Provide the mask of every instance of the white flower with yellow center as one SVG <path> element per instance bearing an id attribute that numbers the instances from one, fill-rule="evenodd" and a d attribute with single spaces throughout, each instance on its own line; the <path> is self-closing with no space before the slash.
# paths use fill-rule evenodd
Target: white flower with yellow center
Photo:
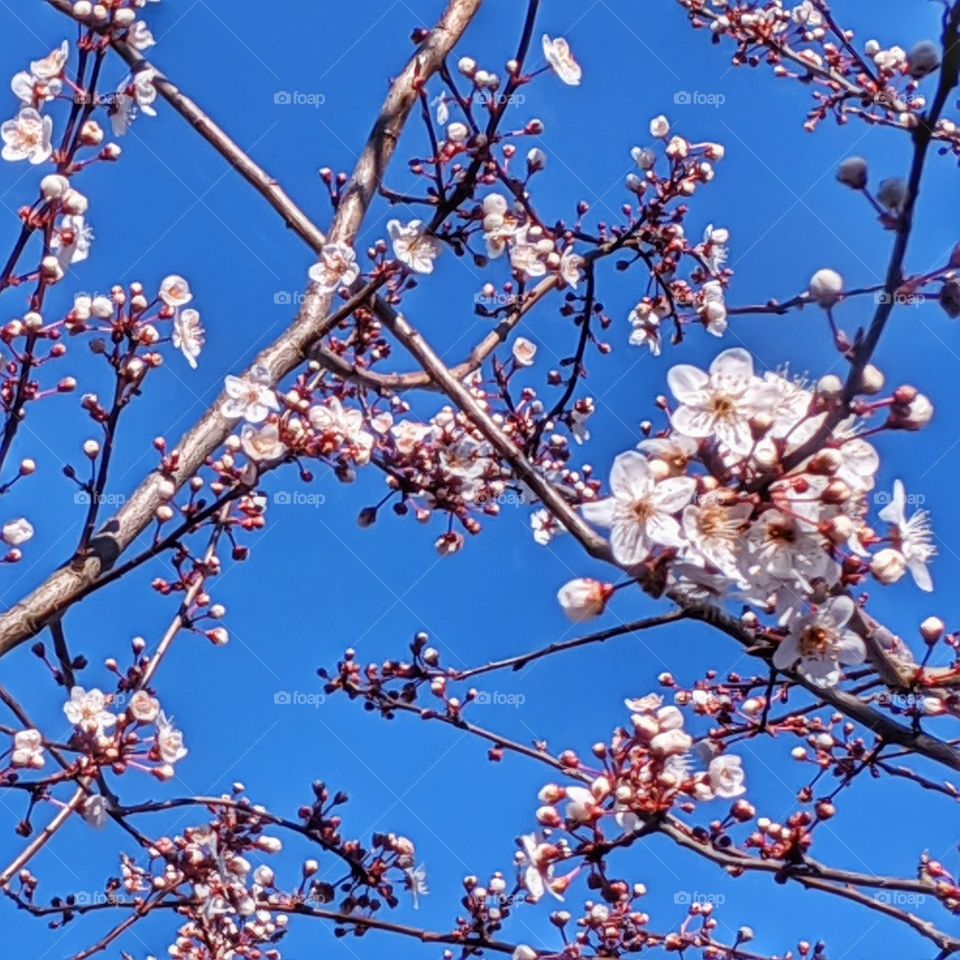
<path id="1" fill-rule="evenodd" d="M 34 165 L 42 163 L 50 157 L 53 151 L 52 140 L 53 123 L 50 116 L 42 116 L 35 108 L 27 107 L 20 110 L 16 118 L 5 122 L 0 127 L 0 136 L 4 144 L 0 155 L 5 160 L 13 162 L 27 160 Z"/>
<path id="2" fill-rule="evenodd" d="M 763 409 L 766 390 L 763 381 L 754 375 L 753 360 L 750 354 L 742 348 L 732 348 L 721 353 L 712 362 L 708 373 L 687 364 L 674 366 L 668 373 L 668 383 L 672 392 L 681 405 L 672 413 L 671 421 L 675 430 L 691 438 L 715 438 L 732 453 L 743 456 L 749 454 L 755 443 L 750 427 L 750 419 Z"/>
<path id="3" fill-rule="evenodd" d="M 773 663 L 780 670 L 797 668 L 802 675 L 818 686 L 827 687 L 836 685 L 842 677 L 841 665 L 855 665 L 865 662 L 866 651 L 863 641 L 847 627 L 855 609 L 853 600 L 845 595 L 830 599 L 808 616 L 792 615 L 788 617 L 789 634 L 781 642 L 774 653 Z"/>
<path id="4" fill-rule="evenodd" d="M 689 503 L 696 489 L 696 481 L 688 476 L 672 477 L 657 482 L 646 458 L 638 452 L 628 451 L 616 457 L 611 472 L 610 482 L 612 497 L 583 505 L 583 515 L 591 522 L 611 530 L 610 540 L 614 556 L 619 563 L 630 566 L 644 561 L 655 546 L 680 547 L 683 543 L 681 529 L 675 515 Z"/>

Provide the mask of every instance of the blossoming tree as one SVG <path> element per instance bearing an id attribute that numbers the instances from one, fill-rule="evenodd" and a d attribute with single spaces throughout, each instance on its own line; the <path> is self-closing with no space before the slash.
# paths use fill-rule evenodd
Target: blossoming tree
<path id="1" fill-rule="evenodd" d="M 21 166 L 35 196 L 21 207 L 0 281 L 4 301 L 0 494 L 36 482 L 35 439 L 23 429 L 35 404 L 79 403 L 90 432 L 76 441 L 85 463 L 64 470 L 85 510 L 78 545 L 40 584 L 0 613 L 0 658 L 30 657 L 69 726 L 68 736 L 34 723 L 17 690 L 0 681 L 0 795 L 7 818 L 0 883 L 8 909 L 91 930 L 82 958 L 142 950 L 137 928 L 162 916 L 167 938 L 148 949 L 184 960 L 278 959 L 294 923 L 323 922 L 345 939 L 372 932 L 434 944 L 450 958 L 503 953 L 524 960 L 672 953 L 714 960 L 828 957 L 811 917 L 810 941 L 779 944 L 761 916 L 719 922 L 713 903 L 693 901 L 679 924 L 644 908 L 649 876 L 635 875 L 624 851 L 658 839 L 735 877 L 756 874 L 842 901 L 916 935 L 919 953 L 942 960 L 960 953 L 960 884 L 916 835 L 916 855 L 896 876 L 857 871 L 818 857 L 818 838 L 863 779 L 931 794 L 948 810 L 957 800 L 958 639 L 936 615 L 915 628 L 876 617 L 871 592 L 932 589 L 933 529 L 908 496 L 909 474 L 880 503 L 872 494 L 889 434 L 922 431 L 934 413 L 930 399 L 874 365 L 876 348 L 899 308 L 917 297 L 937 299 L 948 317 L 960 316 L 960 246 L 924 274 L 908 265 L 919 193 L 931 153 L 960 156 L 960 133 L 950 114 L 960 66 L 960 2 L 943 2 L 942 37 L 905 49 L 856 36 L 825 0 L 679 0 L 691 23 L 738 65 L 767 69 L 813 94 L 807 130 L 832 122 L 891 127 L 911 148 L 908 175 L 875 182 L 869 157 L 849 156 L 836 167 L 836 189 L 855 190 L 876 213 L 878 241 L 888 249 L 883 283 L 857 287 L 826 267 L 799 294 L 754 305 L 738 304 L 726 228 L 692 229 L 697 201 L 725 156 L 721 143 L 695 141 L 659 114 L 634 149 L 619 222 L 599 222 L 583 202 L 552 223 L 536 201 L 550 138 L 517 94 L 533 83 L 578 86 L 589 81 L 564 38 L 550 35 L 539 0 L 518 5 L 515 56 L 503 65 L 458 50 L 483 0 L 450 0 L 434 28 L 414 31 L 414 53 L 393 81 L 352 174 L 320 170 L 334 213 L 319 225 L 198 104 L 147 59 L 155 45 L 144 0 L 51 0 L 70 38 L 14 74 L 1 158 Z M 530 537 L 546 548 L 561 535 L 582 550 L 567 584 L 535 584 L 537 603 L 558 603 L 576 625 L 613 615 L 627 593 L 647 594 L 655 614 L 456 669 L 424 633 L 386 662 L 364 666 L 351 648 L 316 680 L 318 695 L 344 695 L 387 719 L 406 712 L 487 743 L 491 761 L 512 754 L 543 771 L 523 836 L 504 836 L 502 870 L 471 877 L 446 929 L 425 929 L 391 917 L 402 896 L 428 892 L 414 840 L 393 832 L 354 838 L 339 813 L 346 797 L 319 781 L 286 809 L 267 808 L 239 784 L 226 794 L 183 796 L 173 788 L 191 736 L 172 722 L 171 653 L 188 633 L 223 647 L 231 639 L 216 589 L 225 559 L 247 560 L 256 532 L 270 524 L 265 487 L 281 471 L 308 486 L 321 472 L 349 484 L 361 470 L 382 478 L 382 500 L 359 511 L 359 526 L 416 521 L 408 536 L 432 538 L 441 557 L 484 547 L 480 533 L 512 495 L 528 505 Z M 295 321 L 244 369 L 226 377 L 221 395 L 181 437 L 158 437 L 137 491 L 108 515 L 119 424 L 147 402 L 158 371 L 178 350 L 192 369 L 202 367 L 205 332 L 188 278 L 171 274 L 154 288 L 135 282 L 96 296 L 71 289 L 71 268 L 97 253 L 87 211 L 110 199 L 84 193 L 88 169 L 124 161 L 121 138 L 163 109 L 178 112 L 302 238 L 314 259 Z M 479 725 L 475 679 L 660 627 L 698 623 L 742 650 L 744 670 L 686 677 L 680 663 L 625 701 L 621 724 L 559 751 Z M 670 394 L 635 412 L 643 423 L 610 464 L 585 460 L 605 354 L 622 347 L 663 357 Z M 71 648 L 71 613 L 90 597 L 147 568 L 170 620 L 95 666 Z M 467 259 L 481 275 L 474 302 L 491 327 L 462 360 L 444 358 L 416 328 L 405 301 L 454 258 Z M 832 363 L 804 379 L 760 363 L 731 325 L 743 315 L 789 316 L 817 316 Z M 37 864 L 75 821 L 120 829 L 97 834 L 117 858 L 100 897 L 80 902 Z M 747 748 L 764 741 L 805 776 L 789 812 L 757 809 Z M 572 343 L 559 368 L 545 371 L 529 322 L 552 304 Z M 43 511 L 2 519 L 9 569 L 27 558 Z M 599 293 L 620 272 L 644 292 L 627 316 L 608 316 Z M 549 934 L 536 943 L 513 923 L 517 907 L 555 900 Z M 58 374 L 58 363 L 80 342 L 103 362 L 97 383 Z M 405 127 L 418 146 L 408 162 L 419 189 L 397 193 L 388 174 Z M 377 196 L 395 209 L 384 236 L 361 250 L 358 233 Z M 689 338 L 718 338 L 708 370 L 669 358 L 673 348 Z M 169 810 L 183 813 L 176 831 L 154 827 Z M 297 850 L 295 870 L 275 855 Z"/>

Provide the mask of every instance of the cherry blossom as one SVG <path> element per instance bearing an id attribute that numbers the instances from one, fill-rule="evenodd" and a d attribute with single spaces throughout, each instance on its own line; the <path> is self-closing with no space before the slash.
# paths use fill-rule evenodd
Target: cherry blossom
<path id="1" fill-rule="evenodd" d="M 601 583 L 593 579 L 580 578 L 567 582 L 558 593 L 558 600 L 566 616 L 574 622 L 587 622 L 602 614 L 613 589 L 611 585 Z"/>
<path id="2" fill-rule="evenodd" d="M 414 272 L 420 274 L 429 274 L 433 272 L 435 259 L 439 256 L 441 249 L 440 243 L 426 232 L 426 224 L 419 220 L 413 220 L 404 225 L 397 219 L 388 221 L 387 228 L 392 242 L 394 257 Z"/>
<path id="3" fill-rule="evenodd" d="M 86 734 L 101 735 L 114 726 L 117 721 L 117 716 L 106 709 L 107 701 L 103 692 L 95 688 L 88 691 L 81 687 L 77 686 L 71 689 L 70 700 L 64 705 L 63 710 L 69 722 L 80 728 Z"/>
<path id="4" fill-rule="evenodd" d="M 142 20 L 138 20 L 127 33 L 127 42 L 135 49 L 142 52 L 150 48 L 155 45 L 156 41 L 147 24 Z"/>
<path id="5" fill-rule="evenodd" d="M 32 524 L 25 518 L 18 518 L 3 525 L 0 535 L 5 543 L 11 546 L 17 547 L 33 538 L 35 530 Z"/>
<path id="6" fill-rule="evenodd" d="M 140 723 L 149 724 L 154 722 L 158 718 L 160 711 L 159 701 L 144 690 L 138 690 L 131 696 L 127 711 L 130 716 Z"/>
<path id="7" fill-rule="evenodd" d="M 647 346 L 651 354 L 656 357 L 660 355 L 662 350 L 662 343 L 660 327 L 660 319 L 649 303 L 640 302 L 631 312 L 628 318 L 633 329 L 628 342 L 634 346 Z"/>
<path id="8" fill-rule="evenodd" d="M 361 411 L 353 409 L 345 409 L 337 398 L 332 398 L 325 404 L 312 407 L 309 412 L 309 419 L 315 429 L 325 435 L 336 438 L 339 442 L 350 446 L 352 457 L 359 466 L 369 462 L 374 443 L 374 437 L 364 429 L 364 418 Z"/>
<path id="9" fill-rule="evenodd" d="M 321 291 L 327 293 L 335 292 L 340 286 L 349 286 L 355 282 L 360 272 L 356 259 L 355 251 L 345 243 L 327 243 L 322 249 L 319 262 L 310 268 L 309 275 Z"/>
<path id="10" fill-rule="evenodd" d="M 53 149 L 52 141 L 53 123 L 51 116 L 42 116 L 33 107 L 26 107 L 20 110 L 15 119 L 4 122 L 0 128 L 0 135 L 4 143 L 0 156 L 9 161 L 27 160 L 34 165 L 42 163 L 51 157 Z"/>
<path id="11" fill-rule="evenodd" d="M 59 47 L 40 60 L 32 61 L 30 65 L 30 73 L 39 80 L 47 81 L 62 75 L 68 61 L 70 48 L 68 41 L 64 40 Z"/>
<path id="12" fill-rule="evenodd" d="M 545 33 L 542 38 L 542 48 L 544 56 L 557 76 L 567 85 L 576 86 L 580 85 L 582 77 L 582 69 L 573 56 L 566 40 L 560 37 L 552 39 Z"/>
<path id="13" fill-rule="evenodd" d="M 29 107 L 53 101 L 60 93 L 62 89 L 62 80 L 58 77 L 42 79 L 30 72 L 22 71 L 13 76 L 11 83 L 11 88 L 13 92 L 20 100 L 24 107 Z"/>
<path id="14" fill-rule="evenodd" d="M 187 750 L 183 742 L 183 734 L 173 726 L 172 720 L 161 711 L 157 720 L 157 729 L 155 737 L 156 746 L 160 757 L 164 762 L 172 764 L 177 762 L 187 755 Z"/>
<path id="15" fill-rule="evenodd" d="M 730 491 L 713 491 L 701 498 L 697 504 L 688 504 L 682 511 L 682 529 L 689 546 L 685 555 L 689 559 L 695 558 L 710 564 L 731 577 L 737 577 L 739 541 L 753 512 L 751 504 L 739 502 Z"/>
<path id="16" fill-rule="evenodd" d="M 743 795 L 746 791 L 745 783 L 745 774 L 742 768 L 742 762 L 740 757 L 725 754 L 714 758 L 710 763 L 708 771 L 709 782 L 713 793 L 719 798 L 730 799 Z"/>
<path id="17" fill-rule="evenodd" d="M 537 345 L 525 337 L 518 337 L 514 342 L 511 351 L 512 355 L 519 366 L 526 367 L 532 366 L 535 360 L 537 349 Z"/>
<path id="18" fill-rule="evenodd" d="M 584 504 L 583 513 L 588 520 L 611 530 L 611 544 L 617 561 L 628 566 L 644 561 L 654 546 L 680 547 L 683 542 L 680 526 L 675 515 L 689 503 L 695 492 L 696 482 L 690 477 L 672 477 L 659 481 L 652 474 L 648 460 L 640 453 L 629 451 L 615 458 L 610 479 L 612 496 L 598 502 Z"/>
<path id="19" fill-rule="evenodd" d="M 244 377 L 228 375 L 224 381 L 227 398 L 222 404 L 220 410 L 223 416 L 230 419 L 244 418 L 248 423 L 257 424 L 263 422 L 271 412 L 279 410 L 280 405 L 272 386 L 272 379 L 268 370 L 261 365 L 257 365 Z"/>
<path id="20" fill-rule="evenodd" d="M 753 360 L 749 353 L 741 348 L 732 348 L 718 355 L 711 364 L 709 374 L 687 364 L 673 366 L 668 374 L 668 383 L 672 392 L 681 405 L 671 414 L 671 423 L 678 432 L 692 438 L 715 438 L 731 452 L 741 456 L 749 454 L 755 442 L 750 427 L 751 419 L 764 408 L 767 394 L 762 381 L 754 375 Z"/>
<path id="21" fill-rule="evenodd" d="M 162 281 L 159 292 L 160 299 L 168 306 L 174 308 L 184 307 L 192 301 L 193 297 L 188 281 L 179 275 L 169 275 Z"/>
<path id="22" fill-rule="evenodd" d="M 863 641 L 847 627 L 856 607 L 850 597 L 840 596 L 832 598 L 809 614 L 791 613 L 787 618 L 789 633 L 774 652 L 774 664 L 780 669 L 789 669 L 798 663 L 800 672 L 817 685 L 826 687 L 836 685 L 842 677 L 841 665 L 855 665 L 864 662 L 866 653 Z"/>
<path id="23" fill-rule="evenodd" d="M 248 423 L 243 426 L 241 433 L 240 440 L 243 451 L 250 459 L 259 462 L 267 462 L 277 460 L 286 455 L 287 447 L 281 439 L 278 426 L 274 423 L 268 423 L 258 428 Z"/>
<path id="24" fill-rule="evenodd" d="M 809 289 L 810 297 L 818 304 L 823 307 L 828 308 L 836 304 L 843 295 L 843 279 L 835 270 L 825 268 L 816 272 L 810 280 Z"/>
<path id="25" fill-rule="evenodd" d="M 67 215 L 62 217 L 51 238 L 50 247 L 54 250 L 61 265 L 64 269 L 69 266 L 87 260 L 93 237 L 93 232 L 82 215 Z"/>
<path id="26" fill-rule="evenodd" d="M 198 359 L 205 343 L 205 336 L 198 311 L 192 308 L 178 310 L 174 317 L 172 334 L 171 338 L 173 346 L 181 351 L 191 368 L 196 369 Z"/>
<path id="27" fill-rule="evenodd" d="M 906 507 L 907 499 L 904 485 L 900 479 L 894 481 L 893 494 L 889 502 L 879 513 L 880 519 L 891 525 L 891 535 L 895 548 L 903 557 L 917 586 L 922 590 L 928 592 L 932 591 L 933 585 L 927 566 L 936 554 L 928 512 L 922 509 L 917 511 L 908 520 L 906 516 Z"/>
<path id="28" fill-rule="evenodd" d="M 85 822 L 96 829 L 104 828 L 109 816 L 109 804 L 104 796 L 97 794 L 87 798 L 84 802 L 82 810 L 82 815 Z"/>
<path id="29" fill-rule="evenodd" d="M 11 757 L 11 763 L 15 767 L 34 769 L 40 769 L 44 767 L 45 763 L 43 737 L 39 731 L 33 728 L 17 732 L 14 736 L 13 751 Z"/>

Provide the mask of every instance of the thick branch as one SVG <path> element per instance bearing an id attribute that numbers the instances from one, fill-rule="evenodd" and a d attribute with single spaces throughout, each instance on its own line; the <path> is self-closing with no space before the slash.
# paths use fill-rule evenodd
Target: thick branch
<path id="1" fill-rule="evenodd" d="M 482 0 L 451 0 L 441 20 L 393 83 L 339 206 L 331 231 L 331 238 L 351 244 L 357 236 L 369 204 L 394 153 L 398 138 L 422 87 L 439 68 L 480 7 Z M 160 476 L 155 473 L 145 480 L 116 516 L 109 521 L 94 538 L 86 555 L 77 557 L 0 618 L 0 657 L 37 633 L 51 619 L 64 611 L 103 570 L 108 569 L 150 523 L 158 506 L 163 502 L 159 492 Z M 328 314 L 332 297 L 310 288 L 294 323 L 255 362 L 266 367 L 275 382 L 288 374 L 307 357 L 311 348 L 333 325 Z M 178 444 L 179 463 L 173 479 L 178 486 L 187 481 L 228 436 L 234 425 L 220 414 L 222 395 Z M 67 4 L 49 0 L 66 13 Z"/>

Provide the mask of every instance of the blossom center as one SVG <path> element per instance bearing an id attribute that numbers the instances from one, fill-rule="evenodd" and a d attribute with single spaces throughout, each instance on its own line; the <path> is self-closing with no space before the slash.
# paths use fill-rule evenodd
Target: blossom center
<path id="1" fill-rule="evenodd" d="M 833 645 L 834 639 L 834 633 L 821 625 L 811 625 L 805 629 L 800 638 L 800 648 L 803 658 L 815 658 L 822 657 L 829 653 Z"/>
<path id="2" fill-rule="evenodd" d="M 733 398 L 725 394 L 715 394 L 711 400 L 711 410 L 715 418 L 719 420 L 729 420 L 733 419 L 736 413 L 736 404 Z"/>
<path id="3" fill-rule="evenodd" d="M 732 539 L 735 529 L 727 517 L 727 511 L 722 507 L 716 504 L 703 507 L 700 513 L 698 524 L 701 532 L 706 538 L 715 539 Z"/>
<path id="4" fill-rule="evenodd" d="M 638 523 L 645 524 L 657 512 L 651 502 L 647 499 L 635 500 L 631 505 L 631 512 L 634 518 Z"/>

